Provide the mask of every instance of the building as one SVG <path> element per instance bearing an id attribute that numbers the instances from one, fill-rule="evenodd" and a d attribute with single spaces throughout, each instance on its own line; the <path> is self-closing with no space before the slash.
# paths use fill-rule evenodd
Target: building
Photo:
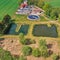
<path id="1" fill-rule="evenodd" d="M 45 11 L 40 8 L 36 6 L 32 5 L 29 6 L 27 2 L 27 0 L 24 0 L 24 1 L 20 6 L 16 13 L 17 14 L 34 14 L 39 15 Z"/>

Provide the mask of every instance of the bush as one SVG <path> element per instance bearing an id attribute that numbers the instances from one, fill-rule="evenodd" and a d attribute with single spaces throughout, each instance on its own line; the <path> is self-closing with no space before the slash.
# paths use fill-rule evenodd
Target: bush
<path id="1" fill-rule="evenodd" d="M 25 45 L 34 44 L 35 42 L 35 41 L 28 38 L 26 40 L 23 33 L 21 33 L 19 34 L 20 42 L 20 43 Z"/>
<path id="2" fill-rule="evenodd" d="M 24 34 L 22 33 L 20 33 L 19 36 L 20 40 L 24 38 Z"/>
<path id="3" fill-rule="evenodd" d="M 28 41 L 24 38 L 25 39 L 21 39 L 20 42 L 25 45 L 27 45 Z"/>
<path id="4" fill-rule="evenodd" d="M 46 57 L 50 56 L 49 55 L 48 51 L 46 46 L 41 46 L 43 47 L 40 47 L 41 56 Z"/>
<path id="5" fill-rule="evenodd" d="M 41 56 L 46 57 L 50 56 L 49 55 L 47 48 L 47 45 L 46 40 L 42 40 L 42 38 L 39 42 L 40 52 L 41 52 Z"/>
<path id="6" fill-rule="evenodd" d="M 23 48 L 22 46 L 22 53 L 27 56 L 28 54 L 29 56 L 32 52 L 32 48 L 28 46 L 24 46 Z"/>
<path id="7" fill-rule="evenodd" d="M 41 39 L 39 42 L 39 46 L 41 47 L 42 46 L 46 46 L 46 40 Z"/>
<path id="8" fill-rule="evenodd" d="M 38 0 L 37 4 L 38 3 L 37 5 L 38 7 L 43 8 L 43 7 L 45 4 L 44 0 Z"/>
<path id="9" fill-rule="evenodd" d="M 2 22 L 5 26 L 5 27 L 10 24 L 11 24 L 11 16 L 7 14 L 7 15 L 4 16 Z"/>
<path id="10" fill-rule="evenodd" d="M 23 33 L 21 33 L 19 34 L 20 42 L 20 43 L 25 45 L 27 42 L 27 40 L 25 38 Z"/>
<path id="11" fill-rule="evenodd" d="M 9 51 L 6 51 L 1 48 L 0 49 L 0 60 L 13 60 L 13 58 Z"/>
<path id="12" fill-rule="evenodd" d="M 34 40 L 32 40 L 28 38 L 26 39 L 26 43 L 27 45 L 31 44 L 35 44 L 37 42 Z"/>
<path id="13" fill-rule="evenodd" d="M 54 54 L 53 53 L 52 58 L 54 60 L 58 60 L 58 55 Z"/>
<path id="14" fill-rule="evenodd" d="M 60 10 L 59 8 L 53 8 L 50 14 L 50 16 L 51 18 L 56 20 L 57 19 L 59 18 L 59 14 Z"/>
<path id="15" fill-rule="evenodd" d="M 30 40 L 31 44 L 35 44 L 37 42 L 34 40 Z"/>
<path id="16" fill-rule="evenodd" d="M 41 54 L 38 48 L 34 49 L 33 48 L 32 54 L 33 56 L 38 57 L 41 55 Z"/>

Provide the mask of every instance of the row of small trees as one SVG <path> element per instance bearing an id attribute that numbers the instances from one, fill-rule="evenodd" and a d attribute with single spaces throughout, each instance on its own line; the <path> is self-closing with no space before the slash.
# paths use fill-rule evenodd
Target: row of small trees
<path id="1" fill-rule="evenodd" d="M 47 16 L 48 17 L 55 20 L 60 19 L 60 8 L 55 8 L 53 7 L 49 4 L 45 4 L 43 7 L 43 8 L 45 11 L 45 13 Z"/>

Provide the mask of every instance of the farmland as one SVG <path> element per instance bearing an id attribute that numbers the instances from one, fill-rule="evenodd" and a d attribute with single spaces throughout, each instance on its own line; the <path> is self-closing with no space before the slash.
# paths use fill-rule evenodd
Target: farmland
<path id="1" fill-rule="evenodd" d="M 49 1 L 46 0 L 46 2 L 50 4 L 54 7 L 60 7 L 60 0 L 47 0 Z"/>
<path id="2" fill-rule="evenodd" d="M 16 0 L 0 0 L 0 20 L 2 20 L 3 16 L 7 14 L 8 14 L 12 16 L 14 15 L 16 10 L 18 6 L 18 1 Z"/>

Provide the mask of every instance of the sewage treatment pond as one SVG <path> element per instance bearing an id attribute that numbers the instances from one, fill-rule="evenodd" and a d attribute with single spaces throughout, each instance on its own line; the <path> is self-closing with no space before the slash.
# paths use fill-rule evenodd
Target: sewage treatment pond
<path id="1" fill-rule="evenodd" d="M 35 25 L 33 28 L 33 32 L 31 33 L 35 36 L 40 37 L 38 36 L 49 37 L 58 37 L 57 28 L 53 23 L 49 28 L 46 24 L 37 24 L 39 25 Z"/>
<path id="2" fill-rule="evenodd" d="M 7 30 L 5 33 L 5 34 L 12 35 L 20 35 L 18 34 L 23 33 L 25 36 L 28 32 L 29 25 L 26 24 L 22 25 L 21 26 L 18 32 L 16 32 L 16 30 L 17 24 L 14 23 L 12 24 L 11 25 Z"/>

